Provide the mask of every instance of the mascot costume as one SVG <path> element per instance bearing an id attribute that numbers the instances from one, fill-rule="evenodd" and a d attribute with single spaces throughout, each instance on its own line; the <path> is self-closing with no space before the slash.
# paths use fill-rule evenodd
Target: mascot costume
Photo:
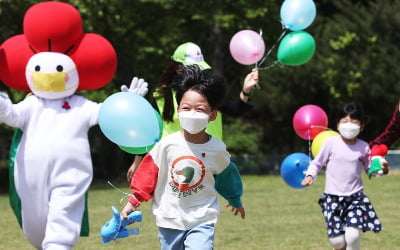
<path id="1" fill-rule="evenodd" d="M 59 2 L 42 2 L 29 8 L 25 14 L 23 22 L 23 33 L 7 39 L 0 47 L 0 77 L 2 82 L 9 87 L 21 91 L 29 91 L 33 93 L 17 104 L 12 104 L 8 98 L 0 98 L 0 120 L 8 125 L 18 129 L 23 133 L 16 133 L 14 138 L 20 138 L 20 143 L 10 151 L 15 161 L 13 173 L 16 193 L 11 200 L 19 202 L 21 219 L 19 220 L 25 235 L 32 245 L 40 249 L 71 249 L 78 241 L 81 230 L 85 206 L 85 196 L 92 180 L 93 174 L 89 143 L 87 133 L 90 127 L 98 124 L 98 115 L 101 104 L 93 102 L 74 93 L 80 90 L 91 90 L 103 87 L 111 81 L 116 71 L 117 57 L 113 46 L 102 36 L 91 33 L 84 33 L 81 17 L 78 11 L 70 4 Z M 142 85 L 138 86 L 138 79 L 134 78 L 128 91 L 136 92 L 131 86 L 136 84 L 143 96 L 147 90 L 147 83 L 140 79 Z M 14 205 L 17 217 L 19 213 Z"/>

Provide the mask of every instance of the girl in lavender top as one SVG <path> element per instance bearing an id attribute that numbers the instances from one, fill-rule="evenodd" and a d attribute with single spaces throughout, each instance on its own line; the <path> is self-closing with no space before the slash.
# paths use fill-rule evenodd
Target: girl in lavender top
<path id="1" fill-rule="evenodd" d="M 370 150 L 367 142 L 357 138 L 358 134 L 364 129 L 365 120 L 362 108 L 360 103 L 352 102 L 345 105 L 338 115 L 337 126 L 340 135 L 330 137 L 326 140 L 321 149 L 309 166 L 306 172 L 306 176 L 302 182 L 302 185 L 307 186 L 312 185 L 318 173 L 321 171 L 322 167 L 326 165 L 326 178 L 325 189 L 319 200 L 319 204 L 326 222 L 327 231 L 330 243 L 334 249 L 360 249 L 360 232 L 371 231 L 378 232 L 382 230 L 382 225 L 369 199 L 363 192 L 363 185 L 361 177 L 363 169 L 367 174 L 370 166 Z"/>

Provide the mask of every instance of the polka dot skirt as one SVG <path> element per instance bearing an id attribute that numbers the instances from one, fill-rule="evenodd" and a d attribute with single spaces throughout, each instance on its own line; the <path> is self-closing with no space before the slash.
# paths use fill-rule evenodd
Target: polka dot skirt
<path id="1" fill-rule="evenodd" d="M 323 215 L 326 221 L 328 237 L 335 237 L 345 233 L 346 226 L 356 227 L 361 229 L 363 232 L 368 231 L 378 232 L 382 230 L 382 225 L 368 197 L 361 191 L 350 196 L 341 196 L 326 194 L 327 193 L 322 194 L 318 202 L 321 207 Z"/>

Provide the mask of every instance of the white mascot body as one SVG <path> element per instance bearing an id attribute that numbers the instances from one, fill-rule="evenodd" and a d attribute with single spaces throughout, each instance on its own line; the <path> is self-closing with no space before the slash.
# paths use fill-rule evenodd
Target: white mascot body
<path id="1" fill-rule="evenodd" d="M 101 88 L 113 79 L 116 69 L 116 53 L 107 40 L 96 34 L 83 34 L 79 12 L 69 4 L 58 2 L 42 2 L 31 7 L 24 16 L 24 34 L 11 37 L 0 46 L 0 78 L 7 86 L 19 90 L 30 91 L 34 93 L 15 105 L 5 98 L 0 98 L 0 120 L 10 126 L 21 129 L 23 133 L 15 158 L 14 173 L 15 187 L 21 202 L 22 227 L 26 238 L 38 249 L 70 249 L 78 242 L 85 205 L 85 196 L 93 177 L 91 157 L 87 131 L 98 122 L 100 105 L 74 93 L 78 90 Z M 147 91 L 147 83 L 142 81 L 138 92 L 144 95 Z"/>

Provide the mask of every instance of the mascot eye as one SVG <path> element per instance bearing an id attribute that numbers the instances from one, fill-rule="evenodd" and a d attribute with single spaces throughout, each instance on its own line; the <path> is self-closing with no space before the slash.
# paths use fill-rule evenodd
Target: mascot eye
<path id="1" fill-rule="evenodd" d="M 39 72 L 41 68 L 40 67 L 38 64 L 36 67 L 35 65 L 35 71 L 38 72 Z"/>
<path id="2" fill-rule="evenodd" d="M 63 66 L 59 65 L 56 67 L 56 69 L 58 72 L 62 72 L 63 70 Z"/>

